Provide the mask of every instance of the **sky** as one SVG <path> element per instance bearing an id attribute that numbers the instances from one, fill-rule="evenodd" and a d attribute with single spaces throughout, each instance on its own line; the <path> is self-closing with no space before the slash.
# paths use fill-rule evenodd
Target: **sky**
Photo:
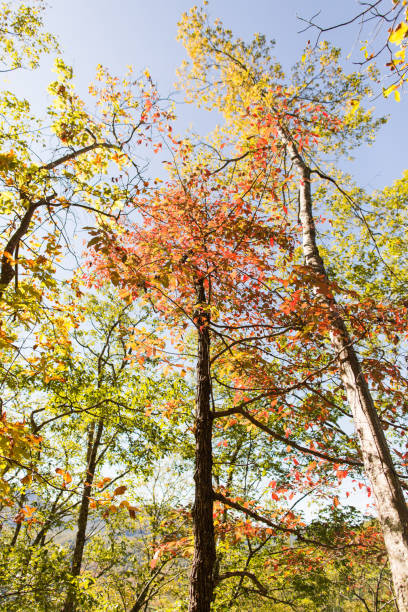
<path id="1" fill-rule="evenodd" d="M 46 21 L 47 29 L 58 36 L 65 61 L 73 66 L 76 77 L 77 91 L 86 96 L 88 85 L 93 79 L 97 65 L 102 64 L 118 75 L 124 75 L 127 65 L 133 65 L 136 73 L 148 68 L 163 97 L 174 91 L 175 71 L 185 57 L 183 46 L 176 41 L 177 23 L 182 13 L 193 6 L 193 0 L 49 0 Z M 298 60 L 308 39 L 315 42 L 317 31 L 313 30 L 299 33 L 306 26 L 298 17 L 309 18 L 321 11 L 316 20 L 323 26 L 334 25 L 350 18 L 361 10 L 358 0 L 285 0 L 210 0 L 207 9 L 211 19 L 218 18 L 237 35 L 247 40 L 257 31 L 276 41 L 276 57 L 286 69 Z M 389 122 L 380 132 L 374 145 L 357 150 L 355 163 L 349 168 L 360 185 L 370 190 L 383 187 L 399 177 L 406 166 L 405 144 L 408 136 L 408 123 L 406 119 L 407 92 L 399 104 L 392 99 L 384 100 L 380 96 L 373 102 L 380 115 L 390 114 Z M 46 87 L 51 78 L 52 58 L 45 58 L 39 72 L 20 71 L 3 77 L 3 86 L 10 87 L 29 98 L 35 111 L 41 112 L 47 102 Z M 333 30 L 326 37 L 342 49 L 344 58 L 352 51 L 352 58 L 343 62 L 351 72 L 355 67 L 351 60 L 360 57 L 361 39 L 368 36 L 369 32 L 359 34 L 358 26 Z M 214 118 L 208 117 L 205 123 L 202 115 L 195 114 L 192 108 L 179 102 L 176 112 L 186 125 L 192 124 L 194 131 L 202 132 L 213 128 Z"/>

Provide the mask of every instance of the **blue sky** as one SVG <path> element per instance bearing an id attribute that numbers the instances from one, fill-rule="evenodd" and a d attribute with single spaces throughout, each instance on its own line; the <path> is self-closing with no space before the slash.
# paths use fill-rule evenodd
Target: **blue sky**
<path id="1" fill-rule="evenodd" d="M 148 67 L 163 96 L 172 91 L 176 69 L 185 57 L 183 47 L 176 40 L 177 23 L 182 13 L 193 6 L 192 0 L 61 0 L 51 0 L 47 13 L 47 28 L 56 34 L 60 40 L 64 59 L 74 67 L 78 92 L 85 95 L 98 63 L 105 65 L 114 73 L 123 74 L 128 64 L 134 65 L 136 72 Z M 219 18 L 240 37 L 249 38 L 256 32 L 264 33 L 268 39 L 276 39 L 276 56 L 286 69 L 299 59 L 302 49 L 309 38 L 314 41 L 315 31 L 298 33 L 304 26 L 297 16 L 307 18 L 320 11 L 319 24 L 332 25 L 345 20 L 360 10 L 358 0 L 285 0 L 252 0 L 210 0 L 207 9 L 211 18 Z M 374 102 L 380 114 L 390 114 L 390 121 L 381 131 L 374 146 L 364 148 L 357 152 L 352 171 L 357 181 L 367 189 L 380 188 L 398 178 L 406 166 L 406 152 L 407 128 L 406 111 L 407 97 L 403 95 L 401 103 L 379 98 Z M 19 73 L 2 77 L 3 86 L 12 88 L 32 101 L 34 109 L 38 112 L 47 104 L 46 87 L 50 80 L 51 58 L 46 58 L 40 71 Z M 354 50 L 354 57 L 359 57 L 360 39 L 368 36 L 355 28 L 333 30 L 327 38 L 343 49 L 344 58 Z M 180 118 L 193 122 L 194 131 L 206 131 L 211 125 L 211 120 L 200 126 L 201 119 L 188 107 L 180 105 L 177 111 Z M 350 60 L 345 60 L 351 72 L 354 68 Z"/>

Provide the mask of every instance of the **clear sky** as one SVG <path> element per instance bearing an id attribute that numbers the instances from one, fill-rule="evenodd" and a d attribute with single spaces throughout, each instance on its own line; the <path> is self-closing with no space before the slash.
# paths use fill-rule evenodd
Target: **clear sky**
<path id="1" fill-rule="evenodd" d="M 183 46 L 176 41 L 177 22 L 182 14 L 194 4 L 193 0 L 73 0 L 50 0 L 47 15 L 47 27 L 60 39 L 64 59 L 74 67 L 79 93 L 85 94 L 89 82 L 93 80 L 96 65 L 100 63 L 106 66 L 114 73 L 123 74 L 127 65 L 132 64 L 137 72 L 148 67 L 163 96 L 172 91 L 176 69 L 185 57 Z M 348 19 L 361 9 L 357 0 L 210 0 L 207 9 L 212 19 L 218 17 L 236 34 L 247 39 L 257 32 L 265 34 L 267 38 L 276 40 L 276 57 L 286 68 L 299 59 L 302 49 L 309 38 L 314 42 L 316 34 L 313 30 L 299 34 L 304 25 L 297 16 L 307 18 L 321 11 L 318 21 L 323 25 L 332 25 Z M 360 150 L 352 170 L 357 181 L 368 189 L 381 187 L 399 177 L 407 165 L 406 144 L 408 133 L 406 112 L 408 91 L 400 103 L 379 98 L 374 102 L 380 114 L 391 114 L 390 122 L 383 128 L 374 145 Z M 43 61 L 42 69 L 32 74 L 28 72 L 3 77 L 4 86 L 16 88 L 33 102 L 35 110 L 43 108 L 47 101 L 45 90 L 50 78 L 51 59 Z M 364 33 L 359 35 L 358 27 L 332 31 L 327 37 L 343 49 L 344 59 L 352 50 L 356 59 L 359 55 L 360 39 L 368 36 Z M 180 105 L 177 112 L 184 119 L 193 120 L 194 131 L 207 131 L 208 125 L 202 126 L 190 107 Z M 353 70 L 352 59 L 344 62 Z"/>

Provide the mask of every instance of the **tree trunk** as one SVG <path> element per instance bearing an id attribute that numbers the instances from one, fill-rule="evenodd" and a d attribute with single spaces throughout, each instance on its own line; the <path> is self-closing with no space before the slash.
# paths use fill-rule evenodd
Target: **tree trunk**
<path id="1" fill-rule="evenodd" d="M 95 425 L 91 425 L 88 435 L 87 458 L 87 469 L 77 525 L 77 534 L 72 558 L 71 571 L 71 575 L 76 578 L 80 575 L 83 557 L 83 553 L 85 544 L 90 499 L 95 472 L 97 456 L 97 452 L 100 444 L 103 430 L 103 419 L 101 418 L 98 423 L 95 435 Z M 62 612 L 74 612 L 76 608 L 76 603 L 75 586 L 69 589 Z"/>
<path id="2" fill-rule="evenodd" d="M 30 203 L 25 213 L 22 218 L 19 226 L 12 236 L 10 238 L 6 246 L 1 260 L 0 283 L 0 298 L 3 294 L 3 293 L 15 275 L 15 271 L 12 264 L 9 260 L 8 255 L 14 258 L 21 239 L 27 233 L 32 219 L 37 208 L 43 204 L 46 200 L 41 200 L 40 202 L 34 203 Z"/>
<path id="3" fill-rule="evenodd" d="M 197 284 L 197 298 L 198 305 L 195 315 L 195 323 L 197 328 L 198 340 L 195 434 L 196 443 L 195 452 L 195 498 L 193 509 L 194 554 L 190 582 L 189 612 L 209 612 L 213 596 L 214 582 L 214 572 L 216 557 L 213 518 L 212 458 L 212 417 L 210 409 L 211 388 L 210 369 L 210 354 L 209 313 L 205 309 L 205 292 L 202 279 Z"/>
<path id="4" fill-rule="evenodd" d="M 300 155 L 290 136 L 282 130 L 280 134 L 286 145 L 292 160 L 300 175 L 300 217 L 303 235 L 303 249 L 305 262 L 316 278 L 315 293 L 327 308 L 330 326 L 329 335 L 333 348 L 337 355 L 341 378 L 353 416 L 355 427 L 359 440 L 366 474 L 370 481 L 375 499 L 391 569 L 399 611 L 408 612 L 408 509 L 399 480 L 394 467 L 388 444 L 375 407 L 371 393 L 361 368 L 358 357 L 347 329 L 339 307 L 329 291 L 324 291 L 324 284 L 329 288 L 329 279 L 316 242 L 316 235 L 313 215 L 310 179 L 311 171 Z"/>

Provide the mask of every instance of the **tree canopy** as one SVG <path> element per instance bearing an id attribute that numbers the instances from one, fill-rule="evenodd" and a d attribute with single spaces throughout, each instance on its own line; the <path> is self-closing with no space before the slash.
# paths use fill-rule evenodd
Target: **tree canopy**
<path id="1" fill-rule="evenodd" d="M 45 4 L 4 2 L 0 10 L 0 48 L 3 71 L 36 70 L 45 55 L 58 53 L 41 115 L 33 112 L 31 101 L 3 88 L 0 97 L 0 216 L 1 230 L 0 295 L 1 410 L 0 431 L 0 610 L 119 611 L 330 610 L 408 610 L 407 401 L 406 173 L 385 188 L 370 192 L 348 173 L 347 158 L 375 139 L 385 120 L 372 105 L 374 66 L 365 71 L 344 61 L 340 50 L 323 40 L 324 27 L 315 46 L 308 44 L 291 71 L 285 73 L 265 35 L 243 40 L 210 14 L 206 3 L 180 15 L 178 37 L 186 54 L 171 98 L 164 96 L 149 69 L 127 66 L 124 78 L 99 65 L 87 96 L 76 93 L 74 71 L 63 58 L 55 35 L 47 33 Z M 386 44 L 399 44 L 399 79 L 391 86 L 400 98 L 405 78 L 406 3 L 396 1 L 381 14 L 382 1 L 366 6 L 359 18 L 392 20 Z M 180 130 L 179 100 L 206 114 L 205 129 Z M 363 513 L 352 504 L 358 494 L 367 506 Z"/>

